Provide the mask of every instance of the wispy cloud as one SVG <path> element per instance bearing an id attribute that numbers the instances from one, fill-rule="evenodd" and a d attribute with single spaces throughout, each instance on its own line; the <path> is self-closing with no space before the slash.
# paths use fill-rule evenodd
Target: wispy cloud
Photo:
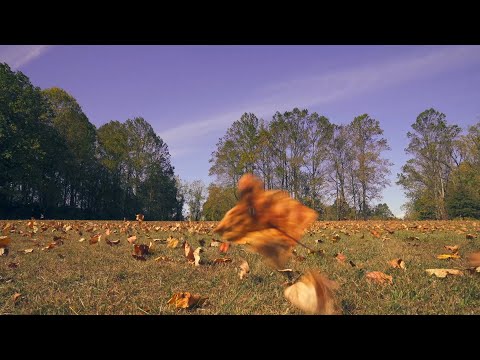
<path id="1" fill-rule="evenodd" d="M 26 65 L 46 52 L 52 46 L 46 45 L 0 45 L 0 62 L 5 62 L 14 70 Z"/>
<path id="2" fill-rule="evenodd" d="M 270 85 L 260 90 L 256 101 L 246 104 L 241 104 L 235 109 L 226 113 L 213 116 L 207 119 L 193 119 L 189 122 L 162 132 L 159 135 L 168 143 L 174 154 L 179 155 L 188 153 L 187 144 L 194 139 L 215 132 L 220 128 L 225 128 L 245 112 L 252 112 L 261 117 L 271 114 L 275 111 L 286 111 L 295 107 L 307 108 L 311 106 L 333 102 L 371 91 L 376 91 L 415 79 L 422 79 L 466 65 L 480 61 L 480 46 L 449 46 L 428 49 L 422 48 L 403 58 L 374 63 L 364 66 L 328 73 L 309 74 L 302 77 Z"/>

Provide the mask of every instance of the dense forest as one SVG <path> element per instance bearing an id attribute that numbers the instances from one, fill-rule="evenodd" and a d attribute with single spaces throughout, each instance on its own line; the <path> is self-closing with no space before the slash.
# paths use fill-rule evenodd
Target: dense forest
<path id="1" fill-rule="evenodd" d="M 180 220 L 184 218 L 184 205 L 191 220 L 218 220 L 238 201 L 235 189 L 238 179 L 246 172 L 254 173 L 263 180 L 266 189 L 285 189 L 293 197 L 317 211 L 321 220 L 362 219 L 386 219 L 394 217 L 387 204 L 377 202 L 388 185 L 392 164 L 385 153 L 390 150 L 379 121 L 365 114 L 356 117 L 347 125 L 336 125 L 324 116 L 297 108 L 282 114 L 277 112 L 270 121 L 259 119 L 252 113 L 246 113 L 233 123 L 219 140 L 210 160 L 209 174 L 217 179 L 207 187 L 202 181 L 184 182 L 175 174 L 167 145 L 144 118 L 138 117 L 121 122 L 109 121 L 97 129 L 89 120 L 75 99 L 61 88 L 39 89 L 22 73 L 12 71 L 8 65 L 0 63 L 0 218 L 25 218 L 36 217 L 72 219 L 133 219 L 136 213 L 144 213 L 146 220 Z M 417 219 L 480 218 L 480 122 L 463 131 L 458 125 L 448 124 L 446 116 L 433 108 L 419 114 L 408 135 L 409 143 L 405 151 L 411 157 L 397 176 L 397 183 L 404 188 L 409 201 L 405 204 L 406 218 Z"/>

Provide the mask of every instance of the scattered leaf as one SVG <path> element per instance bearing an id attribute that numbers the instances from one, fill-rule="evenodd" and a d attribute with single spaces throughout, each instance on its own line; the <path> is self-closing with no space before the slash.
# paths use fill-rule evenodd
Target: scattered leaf
<path id="1" fill-rule="evenodd" d="M 93 235 L 89 240 L 89 244 L 94 244 L 98 243 L 101 239 L 101 235 L 99 234 L 97 235 Z"/>
<path id="2" fill-rule="evenodd" d="M 335 257 L 338 262 L 343 263 L 346 261 L 346 256 L 344 254 L 340 253 L 337 253 Z"/>
<path id="3" fill-rule="evenodd" d="M 469 266 L 476 267 L 480 267 L 480 250 L 479 252 L 475 252 L 468 255 L 467 254 L 467 259 Z"/>
<path id="4" fill-rule="evenodd" d="M 85 238 L 81 238 L 80 240 L 79 238 L 79 242 L 81 242 L 85 241 Z"/>
<path id="5" fill-rule="evenodd" d="M 222 243 L 219 247 L 219 252 L 222 253 L 227 253 L 227 252 L 229 248 L 229 243 Z"/>
<path id="6" fill-rule="evenodd" d="M 178 246 L 179 240 L 171 237 L 170 236 L 167 240 L 167 247 L 170 248 L 176 248 Z"/>
<path id="7" fill-rule="evenodd" d="M 9 248 L 5 247 L 6 248 L 1 247 L 3 248 L 0 248 L 0 256 L 7 256 L 9 252 Z"/>
<path id="8" fill-rule="evenodd" d="M 136 260 L 145 261 L 146 261 L 146 258 L 143 256 L 135 254 L 132 254 L 132 258 L 133 256 Z"/>
<path id="9" fill-rule="evenodd" d="M 130 244 L 134 244 L 136 241 L 137 237 L 134 235 L 129 237 L 128 236 L 127 240 Z"/>
<path id="10" fill-rule="evenodd" d="M 28 253 L 32 253 L 34 249 L 32 248 L 28 249 L 27 249 L 20 251 L 26 254 Z"/>
<path id="11" fill-rule="evenodd" d="M 463 272 L 459 270 L 455 269 L 426 269 L 427 274 L 430 275 L 435 275 L 435 276 L 440 278 L 444 278 L 448 275 L 463 275 Z"/>
<path id="12" fill-rule="evenodd" d="M 250 270 L 249 266 L 247 261 L 243 260 L 239 267 L 239 275 L 240 279 L 243 279 L 249 274 Z"/>
<path id="13" fill-rule="evenodd" d="M 161 256 L 156 258 L 155 257 L 154 261 L 158 262 L 162 261 L 171 262 L 175 261 L 173 259 L 165 256 Z"/>
<path id="14" fill-rule="evenodd" d="M 232 259 L 230 258 L 217 258 L 213 260 L 213 263 L 216 264 L 222 264 L 232 262 Z"/>
<path id="15" fill-rule="evenodd" d="M 475 235 L 471 234 L 466 234 L 466 239 L 474 239 L 477 237 Z"/>
<path id="16" fill-rule="evenodd" d="M 354 262 L 350 260 L 349 263 L 352 267 L 356 267 L 357 266 Z"/>
<path id="17" fill-rule="evenodd" d="M 199 266 L 201 264 L 201 260 L 200 253 L 204 252 L 202 247 L 198 247 L 194 252 L 193 254 L 194 256 L 195 266 Z"/>
<path id="18" fill-rule="evenodd" d="M 211 241 L 210 246 L 211 247 L 219 247 L 222 243 L 218 241 Z"/>
<path id="19" fill-rule="evenodd" d="M 244 174 L 237 184 L 240 195 L 240 199 L 236 206 L 227 212 L 214 231 L 220 234 L 225 241 L 248 245 L 252 251 L 259 253 L 265 257 L 271 265 L 281 269 L 291 255 L 291 250 L 295 247 L 302 236 L 305 229 L 313 223 L 317 217 L 317 213 L 289 196 L 286 191 L 274 190 L 264 191 L 262 181 L 251 174 Z"/>
<path id="20" fill-rule="evenodd" d="M 111 246 L 118 245 L 120 243 L 120 239 L 114 240 L 109 240 L 107 237 L 106 239 L 106 243 Z"/>
<path id="21" fill-rule="evenodd" d="M 437 259 L 458 259 L 461 257 L 456 253 L 452 254 L 442 254 L 437 256 Z"/>
<path id="22" fill-rule="evenodd" d="M 11 239 L 8 235 L 6 236 L 0 236 L 0 248 L 4 248 L 8 246 L 10 244 L 11 240 Z"/>
<path id="23" fill-rule="evenodd" d="M 13 268 L 18 268 L 19 264 L 20 263 L 11 262 L 8 264 L 8 268 L 15 269 Z"/>
<path id="24" fill-rule="evenodd" d="M 21 296 L 21 294 L 19 293 L 15 293 L 12 297 L 13 302 L 16 303 Z"/>
<path id="25" fill-rule="evenodd" d="M 445 249 L 451 251 L 455 253 L 458 251 L 459 247 L 460 246 L 457 245 L 453 246 L 444 246 Z"/>
<path id="26" fill-rule="evenodd" d="M 144 221 L 144 215 L 142 214 L 136 214 L 136 220 L 140 222 Z"/>
<path id="27" fill-rule="evenodd" d="M 188 261 L 194 263 L 195 261 L 194 252 L 192 248 L 188 243 L 189 242 L 185 242 L 183 246 L 184 246 L 185 257 L 186 257 Z"/>
<path id="28" fill-rule="evenodd" d="M 190 292 L 180 292 L 174 294 L 171 299 L 166 303 L 172 305 L 173 305 L 177 308 L 188 308 L 199 307 L 203 305 L 209 297 L 203 297 L 199 294 L 192 295 Z"/>
<path id="29" fill-rule="evenodd" d="M 393 284 L 393 277 L 382 272 L 376 271 L 371 271 L 373 272 L 368 272 L 366 275 L 367 280 L 375 282 L 381 284 L 388 282 L 391 284 Z"/>
<path id="30" fill-rule="evenodd" d="M 149 248 L 147 245 L 143 244 L 137 245 L 139 244 L 135 244 L 134 247 L 134 254 L 142 257 L 149 254 Z"/>
<path id="31" fill-rule="evenodd" d="M 395 268 L 399 268 L 405 270 L 406 270 L 405 262 L 400 258 L 398 258 L 388 261 L 388 263 L 391 267 Z"/>
<path id="32" fill-rule="evenodd" d="M 334 298 L 334 291 L 339 288 L 336 282 L 330 280 L 318 272 L 314 271 L 309 271 L 304 275 L 294 284 L 285 289 L 284 292 L 285 297 L 294 305 L 307 313 L 316 314 L 335 314 L 337 311 L 337 307 Z"/>

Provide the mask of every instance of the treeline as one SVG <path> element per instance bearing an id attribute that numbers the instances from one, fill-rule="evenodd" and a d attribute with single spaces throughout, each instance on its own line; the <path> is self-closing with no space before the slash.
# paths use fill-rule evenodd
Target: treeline
<path id="1" fill-rule="evenodd" d="M 150 124 L 142 118 L 129 119 L 125 122 L 111 121 L 97 129 L 88 119 L 75 99 L 64 90 L 57 88 L 43 90 L 31 84 L 30 80 L 21 72 L 13 72 L 8 65 L 0 63 L 0 218 L 24 218 L 35 217 L 79 219 L 113 219 L 134 218 L 135 213 L 141 212 L 149 220 L 178 220 L 182 218 L 183 198 L 178 189 L 167 145 L 154 131 Z"/>
<path id="2" fill-rule="evenodd" d="M 412 127 L 412 131 L 408 132 L 409 144 L 405 150 L 411 157 L 402 168 L 402 173 L 398 174 L 398 184 L 404 188 L 409 200 L 405 207 L 407 218 L 418 219 L 480 218 L 480 122 L 468 128 L 466 133 L 462 134 L 462 129 L 457 125 L 448 123 L 445 114 L 439 112 L 434 109 L 430 109 L 420 113 Z"/>
<path id="3" fill-rule="evenodd" d="M 216 176 L 217 184 L 210 186 L 208 199 L 204 207 L 205 214 L 213 218 L 219 215 L 210 207 L 219 201 L 209 201 L 211 197 L 226 200 L 232 200 L 232 196 L 226 196 L 228 192 L 234 193 L 235 185 L 242 174 L 249 172 L 258 175 L 263 181 L 266 189 L 283 189 L 289 192 L 291 196 L 319 212 L 320 219 L 328 220 L 377 218 L 384 219 L 394 217 L 386 204 L 373 204 L 381 196 L 381 192 L 388 184 L 387 178 L 391 164 L 383 155 L 389 148 L 378 120 L 373 119 L 367 114 L 356 117 L 348 125 L 337 125 L 330 122 L 326 117 L 296 108 L 282 114 L 277 112 L 269 122 L 257 118 L 253 113 L 246 113 L 238 120 L 234 122 L 217 144 L 216 150 L 212 153 L 210 175 Z"/>

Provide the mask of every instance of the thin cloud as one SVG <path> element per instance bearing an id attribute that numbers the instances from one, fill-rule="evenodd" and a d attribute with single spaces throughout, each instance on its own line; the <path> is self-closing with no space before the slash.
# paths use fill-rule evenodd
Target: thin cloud
<path id="1" fill-rule="evenodd" d="M 397 59 L 344 70 L 326 74 L 316 74 L 271 85 L 260 90 L 260 101 L 240 106 L 234 111 L 212 117 L 204 120 L 194 121 L 160 132 L 160 136 L 168 143 L 171 148 L 182 147 L 181 155 L 188 153 L 185 145 L 196 138 L 215 132 L 227 126 L 237 119 L 245 112 L 254 112 L 259 118 L 277 111 L 283 112 L 296 107 L 307 108 L 315 105 L 330 103 L 370 91 L 376 91 L 414 79 L 421 79 L 475 62 L 480 61 L 480 46 L 450 46 L 438 48 L 422 54 L 415 53 L 401 59 Z"/>
<path id="2" fill-rule="evenodd" d="M 8 46 L 2 45 L 0 48 L 0 62 L 4 62 L 8 64 L 13 70 L 17 70 L 21 67 L 26 65 L 43 54 L 52 47 L 48 45 L 18 45 Z"/>

